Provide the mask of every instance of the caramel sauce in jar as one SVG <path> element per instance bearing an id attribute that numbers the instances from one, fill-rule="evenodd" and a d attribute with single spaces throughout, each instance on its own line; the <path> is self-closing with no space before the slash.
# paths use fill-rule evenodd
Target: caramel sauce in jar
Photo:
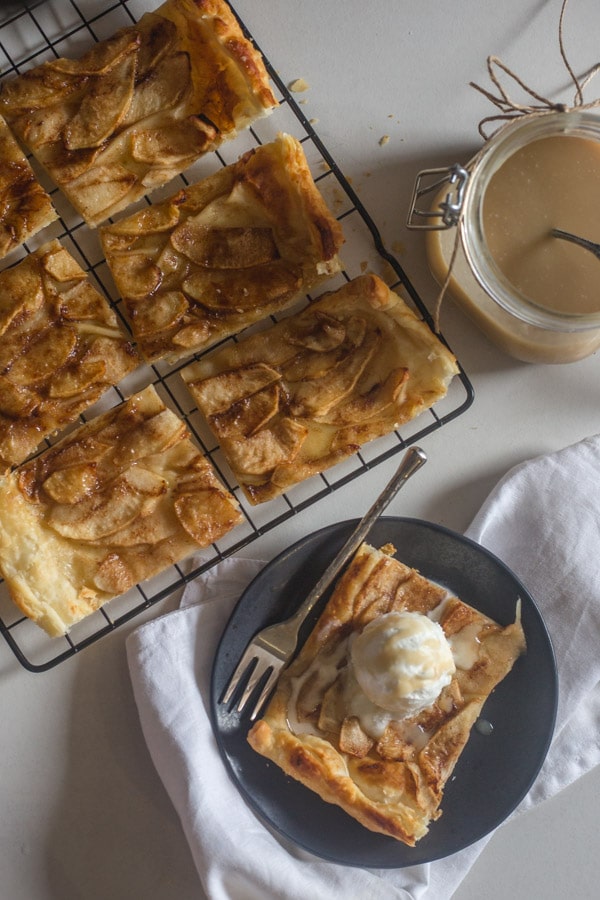
<path id="1" fill-rule="evenodd" d="M 512 356 L 525 362 L 566 363 L 587 357 L 600 346 L 600 261 L 588 250 L 551 236 L 551 229 L 557 227 L 600 244 L 600 118 L 592 114 L 573 111 L 526 118 L 503 129 L 489 141 L 470 171 L 460 225 L 460 241 L 450 275 L 449 291 L 461 307 L 495 344 Z M 433 275 L 441 284 L 447 276 L 457 236 L 455 228 L 427 232 L 427 254 Z"/>

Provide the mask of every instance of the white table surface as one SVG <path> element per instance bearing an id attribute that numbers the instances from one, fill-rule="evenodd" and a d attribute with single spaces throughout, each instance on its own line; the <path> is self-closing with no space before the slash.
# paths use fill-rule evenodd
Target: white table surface
<path id="1" fill-rule="evenodd" d="M 470 0 L 441 3 L 436 0 L 362 0 L 238 0 L 237 10 L 285 82 L 302 77 L 308 84 L 303 109 L 378 225 L 387 246 L 395 252 L 424 301 L 432 308 L 436 290 L 425 263 L 422 237 L 403 226 L 415 175 L 420 168 L 466 160 L 479 143 L 476 122 L 492 109 L 467 83 L 484 81 L 487 54 L 497 54 L 541 93 L 554 94 L 569 82 L 558 55 L 557 25 L 561 0 L 505 0 L 501 5 Z M 140 617 L 44 675 L 23 670 L 4 641 L 0 645 L 0 900 L 193 900 L 203 896 L 178 819 L 154 770 L 140 730 L 126 666 L 125 641 L 129 632 L 144 620 Z M 498 351 L 448 301 L 443 309 L 442 330 L 475 386 L 475 401 L 466 413 L 424 440 L 429 464 L 394 501 L 388 513 L 424 518 L 463 532 L 496 481 L 516 462 L 562 447 L 600 430 L 599 357 L 567 366 L 547 367 L 519 364 Z M 456 894 L 456 900 L 597 897 L 600 860 L 597 820 L 600 773 L 597 769 L 550 802 L 499 829 Z M 269 558 L 316 527 L 361 514 L 392 472 L 390 461 L 323 501 L 247 548 L 246 555 Z M 572 0 L 567 17 L 566 44 L 574 69 L 580 73 L 597 60 L 600 10 L 597 0 Z M 80 4 L 89 13 L 111 5 L 111 0 L 87 0 Z M 146 614 L 147 618 L 167 611 L 177 603 L 171 598 Z"/>

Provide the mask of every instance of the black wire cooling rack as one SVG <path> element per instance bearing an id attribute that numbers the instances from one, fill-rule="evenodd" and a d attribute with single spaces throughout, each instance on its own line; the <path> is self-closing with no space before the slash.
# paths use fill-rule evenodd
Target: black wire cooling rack
<path id="1" fill-rule="evenodd" d="M 445 398 L 400 431 L 365 445 L 356 456 L 297 486 L 283 496 L 256 508 L 248 505 L 211 434 L 204 425 L 177 372 L 189 359 L 174 368 L 160 363 L 137 370 L 81 417 L 86 420 L 152 383 L 166 402 L 182 418 L 230 491 L 235 495 L 244 514 L 244 522 L 202 554 L 202 562 L 191 567 L 176 565 L 113 600 L 75 626 L 65 638 L 50 638 L 14 607 L 4 583 L 0 583 L 0 631 L 21 664 L 30 671 L 43 672 L 65 660 L 176 591 L 226 557 L 236 553 L 264 533 L 285 523 L 293 515 L 317 502 L 463 413 L 473 402 L 473 389 L 462 367 Z M 282 130 L 295 136 L 302 144 L 314 178 L 330 209 L 342 225 L 346 241 L 342 252 L 343 272 L 326 283 L 322 290 L 330 290 L 366 271 L 374 272 L 407 300 L 431 328 L 433 320 L 398 262 L 384 247 L 378 229 L 281 78 L 261 50 L 280 106 L 272 114 L 194 165 L 180 177 L 183 184 L 193 182 L 234 161 L 249 148 L 271 140 Z M 109 37 L 116 29 L 134 22 L 145 9 L 140 0 L 7 0 L 0 11 L 0 77 L 9 77 L 56 56 L 79 56 L 93 42 Z M 30 160 L 61 218 L 21 250 L 22 254 L 55 237 L 72 253 L 120 315 L 120 300 L 104 259 L 96 233 L 87 227 L 32 159 Z M 151 195 L 153 200 L 172 195 L 179 185 L 173 182 Z M 247 37 L 255 43 L 244 23 L 239 22 Z M 147 8 L 157 8 L 160 0 L 150 1 Z"/>

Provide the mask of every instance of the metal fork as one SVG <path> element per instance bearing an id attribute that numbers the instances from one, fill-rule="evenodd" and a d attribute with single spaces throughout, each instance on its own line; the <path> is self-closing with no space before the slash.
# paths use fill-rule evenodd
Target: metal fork
<path id="1" fill-rule="evenodd" d="M 406 452 L 396 472 L 372 506 L 361 520 L 297 611 L 287 620 L 267 627 L 260 631 L 251 639 L 230 680 L 221 701 L 224 705 L 229 703 L 245 674 L 249 676 L 237 705 L 237 711 L 242 713 L 255 689 L 266 678 L 249 719 L 254 720 L 267 700 L 280 674 L 295 652 L 300 628 L 310 612 L 345 564 L 366 537 L 372 526 L 403 485 L 428 459 L 420 447 L 413 447 Z"/>

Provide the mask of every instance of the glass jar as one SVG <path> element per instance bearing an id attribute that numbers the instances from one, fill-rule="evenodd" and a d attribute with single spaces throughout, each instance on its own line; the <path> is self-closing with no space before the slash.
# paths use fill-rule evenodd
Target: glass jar
<path id="1" fill-rule="evenodd" d="M 588 112 L 572 111 L 522 117 L 493 136 L 465 170 L 458 166 L 422 172 L 418 177 L 407 227 L 426 229 L 426 248 L 431 272 L 440 285 L 449 277 L 448 291 L 480 329 L 503 350 L 521 361 L 543 363 L 568 363 L 588 356 L 600 346 L 600 262 L 590 251 L 550 236 L 550 227 L 559 227 L 600 243 L 600 118 Z M 415 207 L 422 195 L 435 190 L 435 204 L 422 212 Z M 591 280 L 584 295 L 575 284 L 582 282 L 585 267 Z M 432 187 L 422 189 L 423 179 L 437 177 Z M 549 278 L 548 287 L 535 291 L 543 276 Z M 553 292 L 553 283 L 566 286 Z M 596 235 L 589 233 L 591 218 Z M 508 248 L 502 249 L 502 240 L 508 241 Z M 540 229 L 547 231 L 542 241 Z M 550 274 L 542 268 L 547 262 Z"/>

